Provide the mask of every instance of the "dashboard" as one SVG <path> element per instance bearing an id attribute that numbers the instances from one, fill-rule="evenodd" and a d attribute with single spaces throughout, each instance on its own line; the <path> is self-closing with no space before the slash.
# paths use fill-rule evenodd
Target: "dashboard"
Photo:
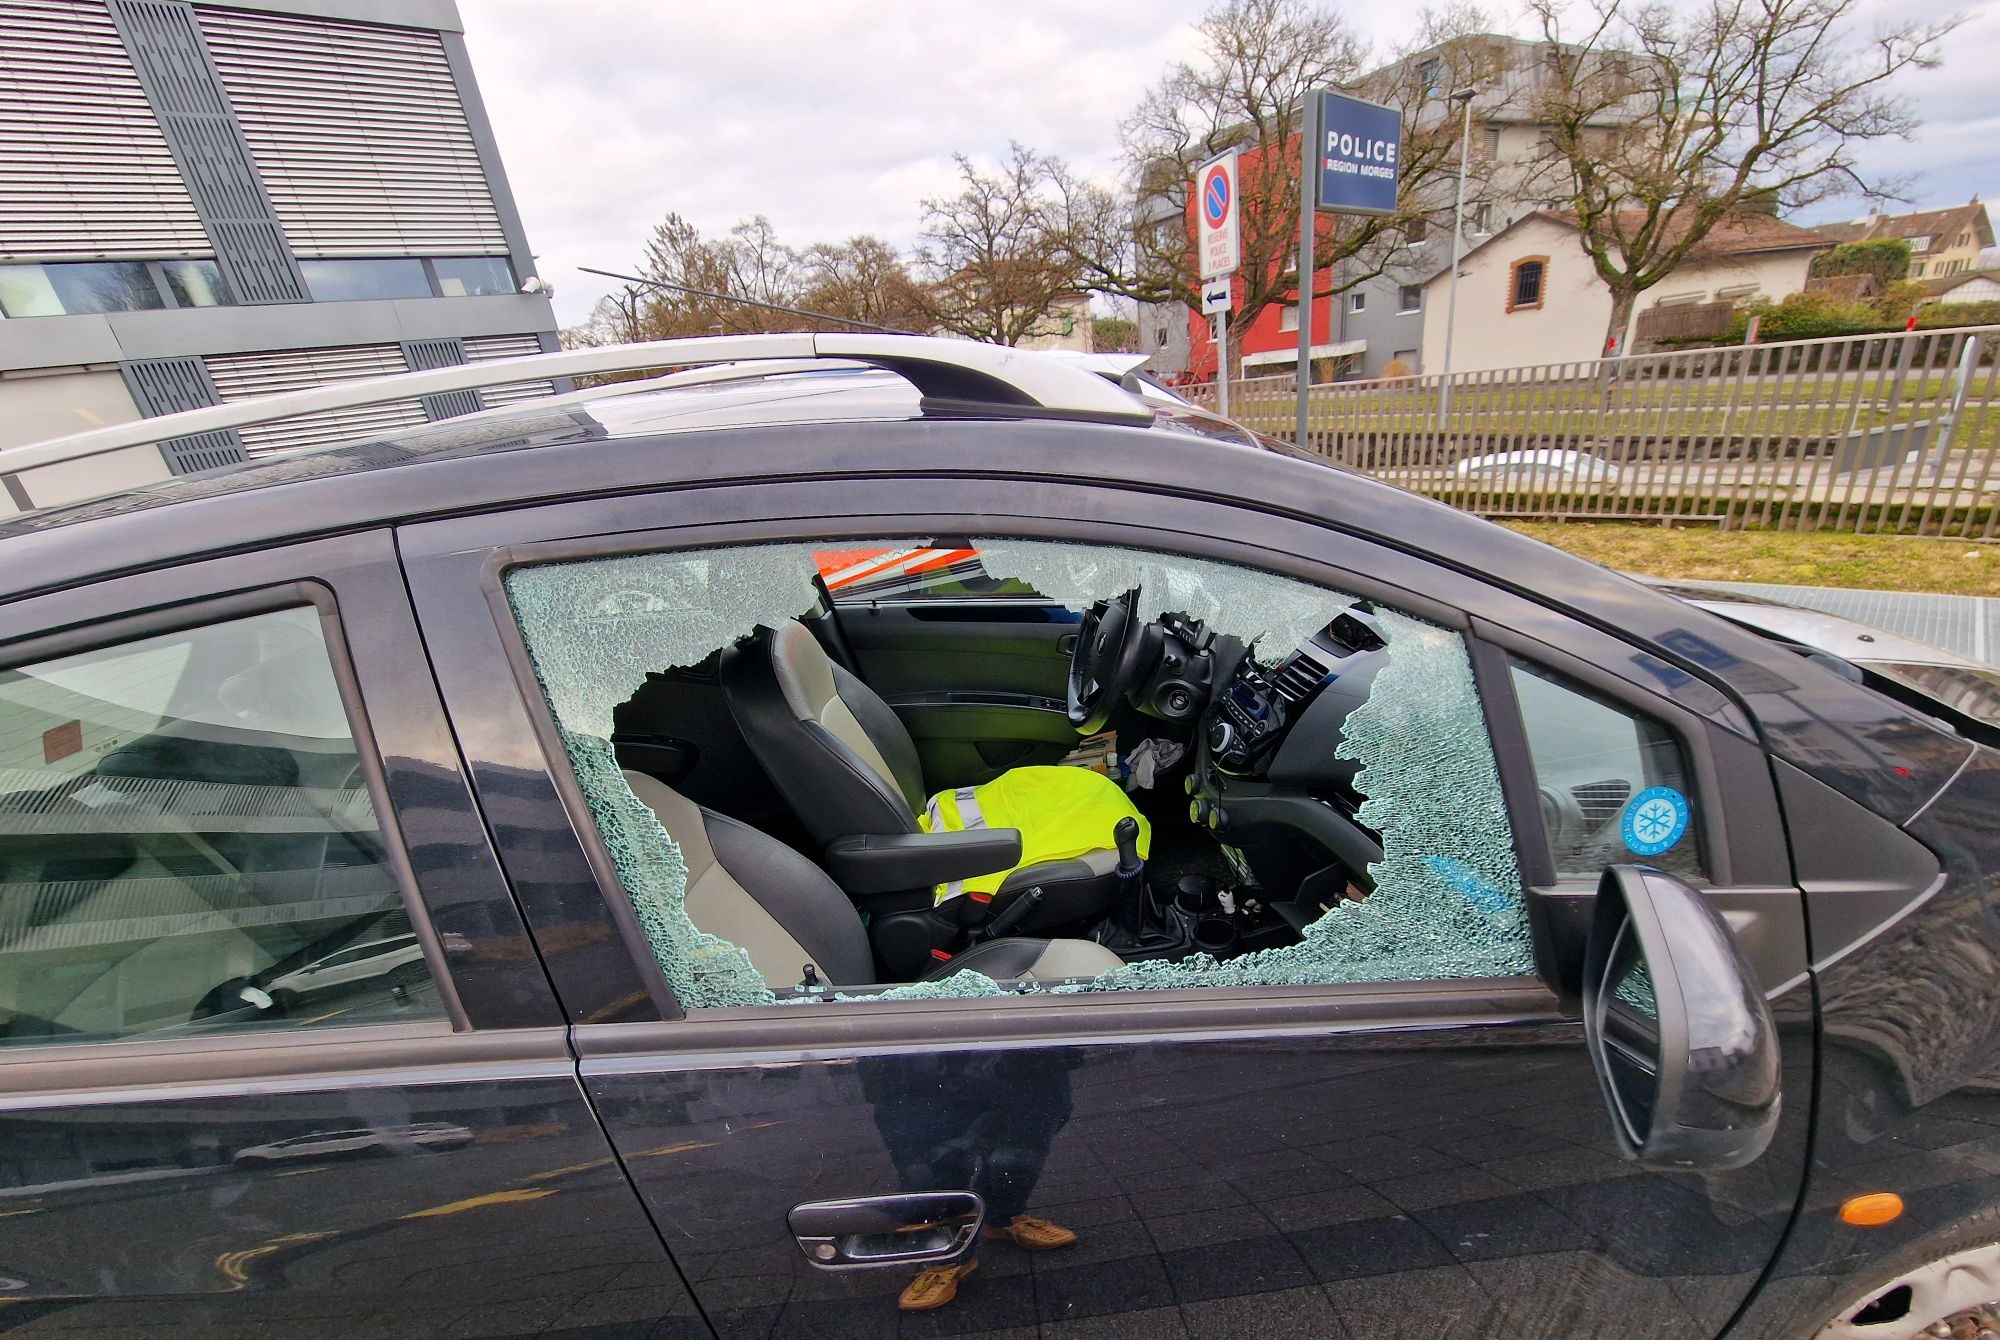
<path id="1" fill-rule="evenodd" d="M 1309 784 L 1322 769 L 1333 782 L 1345 780 L 1331 752 L 1348 711 L 1362 702 L 1387 651 L 1369 611 L 1358 604 L 1275 663 L 1261 663 L 1252 652 L 1243 656 L 1234 673 L 1215 696 L 1203 727 L 1209 760 L 1216 769 L 1232 776 L 1288 778 Z M 1299 750 L 1285 748 L 1295 732 L 1302 736 Z M 1314 760 L 1305 755 L 1324 746 L 1324 757 Z"/>
<path id="2" fill-rule="evenodd" d="M 1376 673 L 1387 663 L 1388 651 L 1369 607 L 1359 601 L 1301 645 L 1272 662 L 1245 651 L 1209 701 L 1200 729 L 1197 763 L 1186 780 L 1190 821 L 1228 845 L 1258 839 L 1261 856 L 1253 858 L 1269 887 L 1298 886 L 1304 876 L 1337 862 L 1340 886 L 1372 887 L 1367 871 L 1383 858 L 1378 838 L 1358 823 L 1356 814 L 1362 798 L 1353 785 L 1359 762 L 1338 757 L 1347 715 L 1367 699 Z M 1291 849 L 1289 879 L 1272 869 L 1272 842 Z"/>

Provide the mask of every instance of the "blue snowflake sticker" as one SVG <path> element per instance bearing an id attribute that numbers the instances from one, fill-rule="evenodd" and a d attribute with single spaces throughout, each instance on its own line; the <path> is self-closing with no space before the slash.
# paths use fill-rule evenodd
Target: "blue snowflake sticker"
<path id="1" fill-rule="evenodd" d="M 1645 789 L 1633 797 L 1623 812 L 1620 828 L 1622 839 L 1629 851 L 1639 856 L 1654 856 L 1669 850 L 1685 835 L 1691 823 L 1691 808 L 1686 798 L 1675 788 L 1660 786 Z"/>

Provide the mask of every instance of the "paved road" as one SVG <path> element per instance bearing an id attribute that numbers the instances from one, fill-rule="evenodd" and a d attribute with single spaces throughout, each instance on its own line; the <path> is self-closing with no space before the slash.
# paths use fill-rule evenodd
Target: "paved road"
<path id="1" fill-rule="evenodd" d="M 1847 618 L 1940 647 L 2000 668 L 2000 599 L 1960 596 L 1745 583 L 1703 582 L 1706 586 L 1739 591 Z"/>

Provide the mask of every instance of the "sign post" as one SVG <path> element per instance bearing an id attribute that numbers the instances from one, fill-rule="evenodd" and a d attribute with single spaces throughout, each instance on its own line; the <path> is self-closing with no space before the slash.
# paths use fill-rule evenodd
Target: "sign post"
<path id="1" fill-rule="evenodd" d="M 1230 277 L 1224 276 L 1218 280 L 1204 282 L 1202 289 L 1202 313 L 1214 316 L 1214 337 L 1217 349 L 1218 369 L 1218 410 L 1225 417 L 1229 415 L 1230 401 L 1229 378 L 1227 374 L 1228 348 L 1228 314 L 1233 304 Z"/>
<path id="2" fill-rule="evenodd" d="M 1401 151 L 1401 113 L 1396 109 L 1320 88 L 1307 94 L 1302 112 L 1301 212 L 1298 285 L 1297 415 L 1295 445 L 1306 450 L 1308 433 L 1315 225 L 1318 211 L 1381 216 L 1396 213 Z"/>
<path id="3" fill-rule="evenodd" d="M 1240 243 L 1238 185 L 1238 152 L 1233 149 L 1197 169 L 1195 177 L 1203 313 L 1214 316 L 1214 339 L 1217 351 L 1218 409 L 1226 417 L 1229 412 L 1228 313 L 1231 306 L 1231 279 L 1240 263 Z"/>

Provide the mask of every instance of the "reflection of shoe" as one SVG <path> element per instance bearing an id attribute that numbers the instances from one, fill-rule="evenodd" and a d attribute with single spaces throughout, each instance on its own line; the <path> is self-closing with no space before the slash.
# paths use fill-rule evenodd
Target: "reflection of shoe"
<path id="1" fill-rule="evenodd" d="M 1027 1251 L 1050 1251 L 1070 1246 L 1078 1242 L 1078 1235 L 1073 1231 L 1044 1219 L 1023 1213 L 1015 1216 L 1009 1225 L 1003 1228 L 983 1230 L 983 1236 L 996 1240 L 1008 1240 Z"/>
<path id="2" fill-rule="evenodd" d="M 955 1265 L 928 1269 L 919 1274 L 902 1292 L 899 1299 L 899 1309 L 907 1311 L 920 1311 L 936 1309 L 952 1301 L 956 1296 L 959 1281 L 977 1269 L 978 1261 L 974 1259 Z"/>

